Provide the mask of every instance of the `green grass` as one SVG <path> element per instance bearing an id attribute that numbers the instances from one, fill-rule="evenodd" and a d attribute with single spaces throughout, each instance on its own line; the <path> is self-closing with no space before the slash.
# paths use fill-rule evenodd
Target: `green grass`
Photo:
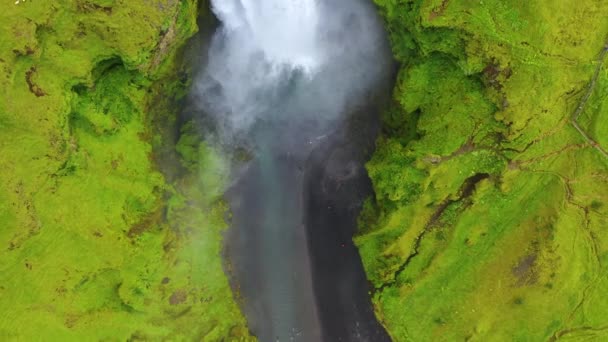
<path id="1" fill-rule="evenodd" d="M 602 341 L 608 337 L 608 305 L 598 297 L 608 289 L 607 268 L 608 160 L 586 143 L 568 122 L 592 77 L 608 32 L 608 23 L 604 18 L 608 5 L 597 1 L 445 1 L 376 0 L 389 32 L 395 56 L 402 64 L 394 94 L 395 104 L 385 116 L 386 130 L 368 167 L 377 194 L 375 202 L 368 203 L 360 221 L 361 233 L 356 238 L 368 277 L 374 285 L 373 300 L 378 317 L 395 341 L 536 341 L 558 339 Z M 607 149 L 606 90 L 608 75 L 603 68 L 596 89 L 579 121 L 595 140 Z"/>
<path id="2" fill-rule="evenodd" d="M 113 0 L 35 1 L 7 4 L 0 15 L 0 131 L 0 294 L 0 340 L 36 341 L 129 340 L 250 340 L 245 323 L 232 296 L 221 262 L 221 237 L 226 209 L 219 196 L 225 170 L 212 149 L 201 147 L 201 136 L 191 138 L 195 155 L 182 159 L 166 131 L 175 123 L 176 103 L 187 89 L 178 74 L 189 71 L 180 61 L 181 46 L 196 32 L 197 1 L 159 1 L 152 3 Z M 169 175 L 159 171 L 159 165 L 173 157 Z M 179 159 L 188 160 L 188 169 L 177 164 Z"/>

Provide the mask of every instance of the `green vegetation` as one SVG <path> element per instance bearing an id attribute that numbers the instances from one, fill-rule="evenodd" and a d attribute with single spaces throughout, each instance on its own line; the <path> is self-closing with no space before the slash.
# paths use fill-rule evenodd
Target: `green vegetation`
<path id="1" fill-rule="evenodd" d="M 600 64 L 608 33 L 608 2 L 591 0 L 531 1 L 375 0 L 385 19 L 395 56 L 402 64 L 390 109 L 384 115 L 384 132 L 368 168 L 377 196 L 366 204 L 357 241 L 371 283 L 376 314 L 396 341 L 505 341 L 608 340 L 608 302 L 603 298 L 608 286 L 608 158 L 601 153 L 608 148 L 608 68 Z M 136 340 L 252 340 L 225 277 L 220 256 L 226 209 L 220 198 L 227 169 L 220 155 L 204 144 L 193 123 L 177 126 L 177 105 L 186 92 L 190 70 L 183 61 L 182 46 L 197 30 L 198 1 L 30 0 L 7 4 L 0 15 L 0 258 L 0 339 L 29 341 Z M 576 118 L 584 134 L 577 130 L 571 119 Z"/>
<path id="2" fill-rule="evenodd" d="M 608 159 L 576 130 L 571 120 L 599 66 L 599 77 L 579 119 L 580 127 L 604 149 L 608 148 L 608 60 L 605 67 L 597 65 L 608 35 L 608 2 L 588 0 L 526 1 L 375 0 L 386 22 L 395 57 L 402 63 L 392 105 L 384 117 L 385 129 L 368 169 L 378 196 L 367 204 L 360 221 L 361 231 L 356 238 L 368 276 L 374 285 L 373 300 L 377 315 L 395 341 L 527 341 L 584 340 L 603 341 L 608 339 L 608 301 L 602 298 L 608 287 Z"/>
<path id="3" fill-rule="evenodd" d="M 6 4 L 0 16 L 0 190 L 0 339 L 25 341 L 152 340 L 250 340 L 244 320 L 235 303 L 221 265 L 221 232 L 224 227 L 225 208 L 219 194 L 225 172 L 220 159 L 202 143 L 200 136 L 186 126 L 177 148 L 174 135 L 178 102 L 186 90 L 189 69 L 182 64 L 181 46 L 197 31 L 198 0 L 174 1 L 67 0 L 51 1 L 32 0 Z"/>

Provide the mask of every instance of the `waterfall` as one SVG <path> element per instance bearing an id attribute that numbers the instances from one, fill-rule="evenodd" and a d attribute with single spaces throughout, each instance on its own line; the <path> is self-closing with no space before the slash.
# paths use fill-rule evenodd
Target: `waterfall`
<path id="1" fill-rule="evenodd" d="M 356 0 L 212 0 L 212 9 L 222 24 L 214 36 L 209 51 L 208 65 L 196 85 L 202 109 L 214 116 L 224 142 L 230 142 L 256 139 L 245 137 L 252 133 L 259 122 L 270 122 L 283 125 L 283 129 L 293 129 L 289 136 L 291 147 L 326 133 L 341 120 L 346 112 L 360 105 L 379 80 L 385 78 L 387 69 L 386 44 L 382 36 L 381 26 L 368 5 Z"/>
<path id="2" fill-rule="evenodd" d="M 295 74 L 310 79 L 321 69 L 324 57 L 319 37 L 319 7 L 316 0 L 213 0 L 212 9 L 223 25 L 215 36 L 211 47 L 205 82 L 201 83 L 206 88 L 200 91 L 207 94 L 205 107 L 218 118 L 228 139 L 238 134 L 244 134 L 259 120 L 269 119 L 271 115 L 282 115 L 275 110 L 282 97 L 288 97 L 283 90 Z"/>
<path id="3" fill-rule="evenodd" d="M 314 341 L 321 339 L 322 327 L 317 310 L 304 216 L 304 173 L 311 154 L 325 139 L 344 126 L 349 113 L 370 101 L 370 93 L 388 74 L 390 59 L 383 32 L 372 7 L 364 0 L 211 0 L 212 10 L 221 23 L 209 47 L 207 64 L 195 83 L 194 91 L 200 108 L 214 119 L 217 130 L 215 142 L 226 148 L 245 147 L 250 157 L 243 172 L 235 172 L 234 185 L 227 195 L 233 213 L 229 257 L 244 300 L 244 310 L 252 330 L 262 341 L 289 340 Z"/>

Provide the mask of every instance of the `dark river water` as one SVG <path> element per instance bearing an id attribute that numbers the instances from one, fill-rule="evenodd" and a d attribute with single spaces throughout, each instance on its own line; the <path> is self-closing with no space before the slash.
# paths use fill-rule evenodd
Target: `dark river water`
<path id="1" fill-rule="evenodd" d="M 299 160 L 288 153 L 262 152 L 249 164 L 239 180 L 227 194 L 232 210 L 231 228 L 226 235 L 226 254 L 232 265 L 233 284 L 243 298 L 243 308 L 253 333 L 263 341 L 389 341 L 387 334 L 375 318 L 370 301 L 368 285 L 358 252 L 351 240 L 357 228 L 357 218 L 364 200 L 372 194 L 371 185 L 364 168 L 364 163 L 372 146 L 377 124 L 372 116 L 367 115 L 367 131 L 358 131 L 344 127 L 309 145 L 308 158 Z"/>

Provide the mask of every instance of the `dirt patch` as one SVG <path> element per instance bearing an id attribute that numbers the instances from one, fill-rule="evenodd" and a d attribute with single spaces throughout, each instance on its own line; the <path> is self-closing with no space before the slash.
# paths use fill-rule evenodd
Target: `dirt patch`
<path id="1" fill-rule="evenodd" d="M 150 230 L 156 225 L 164 221 L 164 217 L 165 207 L 160 207 L 160 208 L 146 216 L 137 223 L 132 226 L 127 233 L 128 238 L 135 238 L 141 235 L 145 232 Z"/>
<path id="2" fill-rule="evenodd" d="M 174 292 L 169 299 L 169 303 L 172 305 L 177 305 L 182 303 L 186 301 L 187 297 L 187 295 L 186 291 L 182 290 L 178 290 Z"/>
<path id="3" fill-rule="evenodd" d="M 33 55 L 36 51 L 35 49 L 29 46 L 25 46 L 23 50 L 16 49 L 12 50 L 16 57 L 28 56 Z"/>
<path id="4" fill-rule="evenodd" d="M 99 11 L 103 12 L 108 15 L 111 15 L 113 10 L 112 7 L 106 6 L 104 6 L 97 4 L 85 1 L 78 1 L 77 6 L 80 12 L 89 13 L 95 11 Z"/>
<path id="5" fill-rule="evenodd" d="M 26 73 L 25 78 L 28 85 L 29 91 L 35 95 L 37 97 L 41 97 L 47 95 L 39 86 L 35 83 L 34 78 L 37 72 L 36 66 L 32 66 Z"/>
<path id="6" fill-rule="evenodd" d="M 431 21 L 435 19 L 440 16 L 442 16 L 446 9 L 450 1 L 451 0 L 443 0 L 441 4 L 433 9 L 429 15 L 429 21 Z"/>
<path id="7" fill-rule="evenodd" d="M 522 258 L 512 269 L 512 273 L 517 279 L 517 286 L 531 285 L 537 282 L 538 278 L 535 267 L 536 266 L 537 256 L 533 253 Z"/>

